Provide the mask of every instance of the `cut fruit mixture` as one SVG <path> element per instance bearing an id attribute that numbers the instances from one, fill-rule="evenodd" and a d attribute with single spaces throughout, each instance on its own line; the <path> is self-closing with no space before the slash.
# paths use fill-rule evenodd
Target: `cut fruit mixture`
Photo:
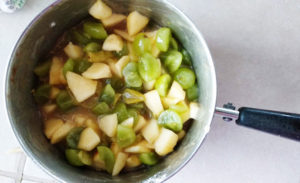
<path id="1" fill-rule="evenodd" d="M 128 16 L 114 13 L 110 7 L 99 0 L 88 10 L 91 17 L 65 33 L 44 61 L 38 64 L 34 72 L 39 78 L 38 87 L 33 90 L 33 95 L 39 106 L 44 119 L 44 134 L 50 140 L 51 144 L 58 144 L 65 152 L 66 159 L 72 166 L 89 166 L 97 170 L 106 171 L 114 176 L 119 174 L 123 170 L 132 170 L 142 165 L 152 166 L 158 163 L 163 157 L 172 152 L 177 144 L 184 136 L 186 132 L 185 124 L 188 120 L 196 117 L 199 109 L 198 98 L 198 88 L 195 74 L 192 68 L 191 56 L 173 36 L 170 28 L 164 27 L 150 29 L 149 18 L 136 11 L 131 12 Z"/>

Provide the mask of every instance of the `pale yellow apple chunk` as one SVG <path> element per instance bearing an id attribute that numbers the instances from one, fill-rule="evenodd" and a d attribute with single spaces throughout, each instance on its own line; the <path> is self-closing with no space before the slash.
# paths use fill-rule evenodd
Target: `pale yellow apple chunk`
<path id="1" fill-rule="evenodd" d="M 141 130 L 147 123 L 147 122 L 143 116 L 139 115 L 138 116 L 138 121 L 136 125 L 134 127 L 134 131 L 137 132 Z"/>
<path id="2" fill-rule="evenodd" d="M 124 56 L 120 58 L 115 64 L 115 73 L 118 77 L 122 78 L 123 76 L 122 71 L 125 66 L 129 63 L 130 59 L 130 57 L 128 56 Z"/>
<path id="3" fill-rule="evenodd" d="M 82 48 L 79 46 L 75 45 L 71 42 L 69 42 L 69 43 L 64 49 L 64 51 L 69 58 L 76 59 L 80 59 L 84 54 Z"/>
<path id="4" fill-rule="evenodd" d="M 51 139 L 51 138 L 56 131 L 64 124 L 63 120 L 55 118 L 53 118 L 46 120 L 44 123 L 44 132 L 47 138 L 50 139 Z"/>
<path id="5" fill-rule="evenodd" d="M 151 151 L 150 146 L 151 148 L 151 144 L 148 143 L 148 142 L 144 140 L 138 143 L 128 147 L 125 150 L 124 148 L 124 152 L 131 153 L 138 153 L 136 154 L 149 152 Z"/>
<path id="6" fill-rule="evenodd" d="M 141 163 L 138 156 L 136 155 L 131 155 L 127 158 L 126 163 L 126 167 L 131 168 L 133 168 L 139 166 Z"/>
<path id="7" fill-rule="evenodd" d="M 134 36 L 131 36 L 126 32 L 122 30 L 116 29 L 114 29 L 114 33 L 115 33 L 120 36 L 124 39 L 130 42 L 133 42 L 134 40 Z"/>
<path id="8" fill-rule="evenodd" d="M 56 110 L 57 106 L 56 104 L 47 104 L 42 107 L 43 112 L 47 113 L 45 114 L 50 114 L 54 112 Z"/>
<path id="9" fill-rule="evenodd" d="M 128 154 L 121 152 L 119 152 L 116 158 L 116 159 L 112 173 L 112 176 L 115 176 L 119 174 L 121 170 L 125 167 L 126 161 L 128 157 Z"/>
<path id="10" fill-rule="evenodd" d="M 98 19 L 105 19 L 111 16 L 112 14 L 112 9 L 100 0 L 97 0 L 92 6 L 89 10 L 89 14 L 95 18 Z"/>
<path id="11" fill-rule="evenodd" d="M 55 144 L 59 142 L 64 139 L 67 135 L 72 129 L 73 127 L 74 129 L 75 125 L 73 122 L 67 121 L 69 122 L 64 123 L 60 128 L 56 130 L 54 134 L 52 135 L 51 140 L 51 144 Z"/>
<path id="12" fill-rule="evenodd" d="M 117 144 L 119 143 L 113 142 L 112 141 L 110 148 L 115 156 L 117 156 L 118 153 L 122 151 L 122 148 Z"/>
<path id="13" fill-rule="evenodd" d="M 154 115 L 154 116 L 158 116 L 163 110 L 163 108 L 160 97 L 157 91 L 158 90 L 153 90 L 151 91 L 150 91 L 144 94 L 145 98 L 145 103 L 147 107 L 151 110 Z"/>
<path id="14" fill-rule="evenodd" d="M 122 14 L 115 14 L 113 13 L 110 17 L 103 19 L 102 18 L 102 23 L 105 27 L 109 27 L 114 26 L 120 23 L 126 19 L 126 16 Z"/>
<path id="15" fill-rule="evenodd" d="M 131 128 L 133 128 L 134 123 L 134 119 L 135 118 L 131 117 L 127 119 L 122 122 L 121 121 L 121 125 Z"/>
<path id="16" fill-rule="evenodd" d="M 130 36 L 132 36 L 138 33 L 146 27 L 150 19 L 136 11 L 134 11 L 130 13 L 127 18 L 127 29 Z"/>
<path id="17" fill-rule="evenodd" d="M 155 145 L 154 143 L 156 153 L 161 156 L 164 156 L 173 151 L 174 148 L 177 143 L 178 139 L 177 133 L 176 135 L 173 131 L 172 131 L 168 129 L 164 128 L 163 127 L 159 135 L 159 136 L 155 142 Z"/>
<path id="18" fill-rule="evenodd" d="M 159 135 L 160 134 L 160 130 L 157 122 L 155 119 L 151 119 L 149 123 L 142 129 L 142 134 L 145 139 L 151 144 L 153 144 L 156 139 Z"/>
<path id="19" fill-rule="evenodd" d="M 88 79 L 96 79 L 111 78 L 112 76 L 112 74 L 110 68 L 107 64 L 101 63 L 93 63 L 86 71 L 82 73 L 82 76 Z"/>
<path id="20" fill-rule="evenodd" d="M 53 57 L 51 67 L 49 73 L 49 83 L 50 85 L 54 85 L 65 84 L 66 82 L 66 81 L 63 74 L 63 69 L 64 63 L 62 59 L 58 57 Z"/>
<path id="21" fill-rule="evenodd" d="M 185 92 L 179 83 L 175 81 L 173 81 L 173 82 L 170 89 L 168 94 L 167 97 L 172 102 L 168 102 L 172 105 L 184 100 L 185 98 L 186 93 Z"/>
<path id="22" fill-rule="evenodd" d="M 81 132 L 78 144 L 78 148 L 82 150 L 89 151 L 93 150 L 100 142 L 100 137 L 98 135 L 92 128 L 88 127 L 89 128 L 86 128 Z"/>
<path id="23" fill-rule="evenodd" d="M 102 49 L 106 51 L 121 51 L 123 49 L 124 43 L 122 39 L 119 35 L 114 34 L 110 34 L 105 40 L 103 44 Z"/>
<path id="24" fill-rule="evenodd" d="M 82 76 L 72 72 L 67 72 L 66 76 L 67 80 L 68 87 L 69 87 L 74 96 L 78 102 L 82 102 L 90 97 L 95 94 L 97 87 L 97 81 L 95 81 L 82 77 Z"/>
<path id="25" fill-rule="evenodd" d="M 200 116 L 200 111 L 201 113 L 200 108 L 201 110 L 200 105 L 200 104 L 195 102 L 191 102 L 190 105 L 190 118 L 195 119 Z"/>
<path id="26" fill-rule="evenodd" d="M 98 119 L 98 124 L 100 128 L 106 135 L 110 137 L 114 137 L 116 133 L 118 122 L 117 115 L 115 112 L 114 114 L 106 115 Z"/>

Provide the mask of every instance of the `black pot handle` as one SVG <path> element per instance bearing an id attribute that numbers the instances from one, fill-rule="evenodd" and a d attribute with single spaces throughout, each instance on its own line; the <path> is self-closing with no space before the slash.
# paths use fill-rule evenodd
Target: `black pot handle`
<path id="1" fill-rule="evenodd" d="M 300 140 L 300 115 L 298 114 L 289 113 L 281 112 L 266 110 L 251 108 L 243 107 L 239 109 L 239 116 L 236 122 L 239 126 L 240 125 L 256 129 L 273 134 L 285 137 L 296 140 Z"/>
<path id="2" fill-rule="evenodd" d="M 233 110 L 236 108 L 230 103 L 224 105 L 225 108 L 216 108 L 216 114 L 222 115 L 225 121 L 229 121 L 235 118 L 238 125 L 249 127 L 255 129 L 284 137 L 300 141 L 300 114 L 296 114 L 283 112 L 259 109 L 245 107 L 239 108 L 239 111 Z"/>

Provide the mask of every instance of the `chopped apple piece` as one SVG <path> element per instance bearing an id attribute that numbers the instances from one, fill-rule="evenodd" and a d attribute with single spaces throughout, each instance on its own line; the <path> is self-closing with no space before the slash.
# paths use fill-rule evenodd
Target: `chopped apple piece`
<path id="1" fill-rule="evenodd" d="M 96 63 L 101 62 L 105 62 L 109 59 L 114 57 L 113 56 L 112 52 L 100 51 L 98 52 L 90 52 L 86 53 L 88 54 L 88 60 L 91 62 Z"/>
<path id="2" fill-rule="evenodd" d="M 173 131 L 172 131 L 165 128 L 162 128 L 161 132 L 160 132 L 159 136 L 155 142 L 155 150 L 158 155 L 163 156 L 164 156 L 173 151 L 173 149 L 177 143 L 178 139 L 177 133 L 176 135 Z"/>
<path id="3" fill-rule="evenodd" d="M 187 122 L 190 118 L 190 110 L 187 110 L 187 111 L 183 113 L 180 115 L 183 123 Z"/>
<path id="4" fill-rule="evenodd" d="M 126 19 L 126 16 L 122 14 L 115 14 L 113 13 L 110 17 L 103 19 L 102 20 L 102 24 L 106 27 L 111 27 L 116 25 L 120 23 Z"/>
<path id="5" fill-rule="evenodd" d="M 167 97 L 176 100 L 173 102 L 178 101 L 175 104 L 185 99 L 185 92 L 179 83 L 175 81 L 174 80 L 170 89 Z"/>
<path id="6" fill-rule="evenodd" d="M 147 122 L 143 116 L 139 115 L 138 116 L 138 121 L 134 128 L 134 131 L 137 132 L 143 128 L 147 123 Z"/>
<path id="7" fill-rule="evenodd" d="M 84 54 L 82 48 L 79 46 L 75 45 L 71 42 L 69 42 L 69 44 L 64 48 L 64 52 L 66 53 L 68 57 L 73 59 L 77 59 L 81 58 Z"/>
<path id="8" fill-rule="evenodd" d="M 51 119 L 46 120 L 44 124 L 44 132 L 47 138 L 50 139 L 51 139 L 51 138 L 56 131 L 64 124 L 63 120 L 55 118 L 51 118 Z"/>
<path id="9" fill-rule="evenodd" d="M 112 176 L 118 175 L 119 173 L 125 166 L 128 155 L 128 154 L 121 152 L 119 152 L 116 158 L 116 159 L 112 173 Z"/>
<path id="10" fill-rule="evenodd" d="M 171 98 L 165 97 L 161 99 L 163 105 L 166 110 L 168 108 L 172 105 L 174 105 L 178 103 L 179 102 L 178 99 L 174 98 Z"/>
<path id="11" fill-rule="evenodd" d="M 56 130 L 54 134 L 52 135 L 51 140 L 51 144 L 55 144 L 59 142 L 64 139 L 71 130 L 71 129 L 75 127 L 75 124 L 73 122 L 67 121 L 69 122 L 64 123 L 60 128 Z"/>
<path id="12" fill-rule="evenodd" d="M 201 109 L 199 104 L 195 102 L 191 102 L 190 105 L 190 118 L 194 119 L 198 119 L 196 118 L 200 116 L 199 115 L 200 109 Z"/>
<path id="13" fill-rule="evenodd" d="M 49 114 L 53 112 L 54 112 L 57 107 L 57 105 L 55 104 L 47 104 L 42 107 L 43 112 L 47 113 L 45 114 Z"/>
<path id="14" fill-rule="evenodd" d="M 89 151 L 93 150 L 100 142 L 100 138 L 96 132 L 91 128 L 87 127 L 89 128 L 86 128 L 81 132 L 78 144 L 78 148 L 82 150 Z"/>
<path id="15" fill-rule="evenodd" d="M 131 36 L 126 32 L 122 30 L 116 29 L 114 29 L 114 33 L 115 33 L 120 36 L 124 39 L 130 42 L 133 42 L 134 40 L 134 36 Z"/>
<path id="16" fill-rule="evenodd" d="M 109 18 L 112 14 L 112 9 L 100 0 L 97 0 L 97 2 L 93 4 L 93 5 L 89 10 L 89 14 L 95 18 L 98 19 L 104 19 Z"/>
<path id="17" fill-rule="evenodd" d="M 114 137 L 116 134 L 116 133 L 118 122 L 117 114 L 115 112 L 114 114 L 106 115 L 103 117 L 98 119 L 98 124 L 100 128 L 106 135 L 110 137 Z"/>
<path id="18" fill-rule="evenodd" d="M 154 116 L 158 116 L 163 110 L 163 108 L 160 97 L 157 91 L 158 90 L 153 90 L 151 91 L 150 91 L 144 94 L 145 98 L 145 103 L 147 107 L 151 110 L 154 115 Z"/>
<path id="19" fill-rule="evenodd" d="M 143 86 L 146 91 L 149 91 L 154 89 L 155 84 L 156 80 L 151 80 L 153 81 L 145 82 L 144 81 Z"/>
<path id="20" fill-rule="evenodd" d="M 160 130 L 157 122 L 155 119 L 151 119 L 149 123 L 143 128 L 142 133 L 143 137 L 151 144 L 153 144 L 156 139 L 159 135 L 160 134 Z"/>
<path id="21" fill-rule="evenodd" d="M 115 73 L 118 77 L 122 78 L 123 76 L 122 71 L 125 66 L 129 63 L 130 59 L 130 57 L 128 56 L 124 56 L 120 58 L 115 64 Z"/>
<path id="22" fill-rule="evenodd" d="M 151 145 L 146 141 L 144 140 L 136 144 L 126 148 L 125 150 L 124 148 L 124 152 L 131 153 L 142 153 L 149 152 L 152 150 L 150 149 Z"/>
<path id="23" fill-rule="evenodd" d="M 127 18 L 127 29 L 130 36 L 132 36 L 138 33 L 146 27 L 149 21 L 149 17 L 148 19 L 147 17 L 142 15 L 138 12 L 136 11 L 134 11 L 130 13 Z"/>
<path id="24" fill-rule="evenodd" d="M 112 143 L 110 147 L 115 156 L 117 156 L 118 153 L 122 151 L 120 150 L 122 150 L 118 144 L 119 143 L 113 142 Z"/>
<path id="25" fill-rule="evenodd" d="M 131 128 L 133 128 L 134 123 L 134 119 L 135 118 L 131 117 L 127 119 L 122 122 L 121 125 Z"/>
<path id="26" fill-rule="evenodd" d="M 71 72 L 67 72 L 66 76 L 68 85 L 71 91 L 78 102 L 81 102 L 87 99 L 93 95 L 95 94 L 97 87 L 97 81 L 94 81 L 83 77 L 75 73 Z"/>
<path id="27" fill-rule="evenodd" d="M 73 121 L 75 122 L 77 126 L 84 126 L 85 124 L 86 119 L 87 121 L 87 117 L 85 115 L 81 114 L 76 114 L 72 116 Z"/>
<path id="28" fill-rule="evenodd" d="M 178 140 L 179 140 L 183 139 L 186 133 L 184 130 L 182 130 L 177 134 L 178 136 Z"/>
<path id="29" fill-rule="evenodd" d="M 86 126 L 93 129 L 100 137 L 101 133 L 99 126 L 96 121 L 91 119 L 87 119 L 85 122 L 85 126 Z"/>
<path id="30" fill-rule="evenodd" d="M 51 66 L 49 74 L 49 81 L 50 85 L 54 85 L 65 84 L 66 82 L 66 81 L 63 74 L 63 69 L 64 63 L 62 59 L 58 57 L 53 57 Z"/>
<path id="31" fill-rule="evenodd" d="M 107 64 L 101 63 L 93 63 L 86 71 L 82 73 L 82 76 L 89 79 L 97 79 L 108 78 L 112 77 L 112 74 L 110 68 Z"/>
<path id="32" fill-rule="evenodd" d="M 93 160 L 92 165 L 95 169 L 100 170 L 105 170 L 105 163 L 100 157 L 98 152 L 96 152 L 93 157 Z"/>
<path id="33" fill-rule="evenodd" d="M 50 99 L 55 99 L 59 93 L 60 91 L 60 89 L 56 87 L 51 87 L 50 95 Z"/>
<path id="34" fill-rule="evenodd" d="M 138 156 L 136 155 L 131 155 L 127 158 L 126 163 L 126 167 L 131 168 L 133 168 L 139 166 L 141 163 Z"/>
<path id="35" fill-rule="evenodd" d="M 108 51 L 121 51 L 123 49 L 123 45 L 124 45 L 123 41 L 121 37 L 115 34 L 112 34 L 108 36 L 105 40 L 103 44 L 103 50 Z"/>

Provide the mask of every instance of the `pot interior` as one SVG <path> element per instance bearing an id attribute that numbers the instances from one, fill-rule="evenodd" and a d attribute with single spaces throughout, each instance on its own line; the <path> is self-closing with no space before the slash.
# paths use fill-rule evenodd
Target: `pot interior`
<path id="1" fill-rule="evenodd" d="M 62 34 L 65 30 L 75 25 L 88 16 L 87 12 L 94 0 L 61 0 L 46 8 L 42 13 L 37 16 L 27 28 L 18 42 L 15 48 L 11 58 L 6 79 L 6 101 L 8 113 L 14 132 L 26 153 L 30 157 L 45 170 L 59 180 L 67 182 L 108 182 L 112 181 L 117 182 L 160 182 L 172 175 L 184 165 L 189 160 L 199 147 L 208 131 L 214 111 L 216 95 L 216 87 L 215 72 L 212 60 L 208 49 L 204 41 L 196 28 L 189 19 L 178 10 L 164 0 L 115 0 L 105 1 L 115 12 L 124 13 L 128 13 L 133 10 L 137 10 L 151 18 L 157 24 L 170 27 L 173 31 L 173 33 L 188 51 L 192 57 L 193 61 L 193 65 L 196 73 L 199 87 L 201 108 L 198 119 L 194 121 L 186 136 L 177 149 L 161 162 L 157 165 L 147 169 L 143 169 L 113 177 L 105 173 L 87 169 L 76 168 L 69 165 L 66 161 L 62 152 L 58 150 L 55 146 L 51 145 L 44 135 L 41 115 L 39 113 L 31 92 L 37 79 L 33 74 L 33 68 L 42 57 L 54 46 L 56 41 Z"/>

